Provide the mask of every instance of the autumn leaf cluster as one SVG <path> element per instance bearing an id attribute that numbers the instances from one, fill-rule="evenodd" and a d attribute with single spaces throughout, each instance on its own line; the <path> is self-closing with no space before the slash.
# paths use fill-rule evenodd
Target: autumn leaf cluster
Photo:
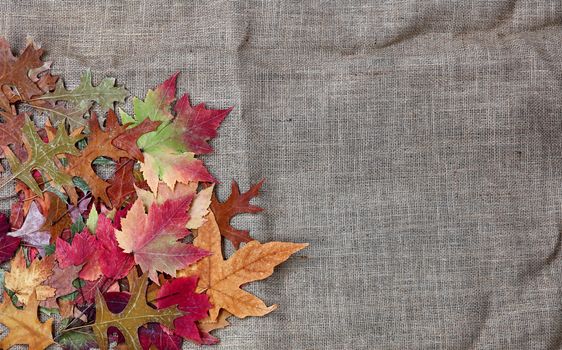
<path id="1" fill-rule="evenodd" d="M 261 243 L 251 237 L 248 231 L 232 227 L 231 220 L 240 213 L 258 213 L 262 208 L 249 203 L 260 191 L 263 180 L 242 193 L 234 180 L 230 195 L 223 203 L 214 195 L 216 181 L 199 156 L 213 152 L 209 141 L 217 136 L 217 129 L 232 109 L 211 109 L 202 104 L 192 105 L 187 94 L 176 98 L 176 73 L 141 98 L 133 97 L 129 113 L 115 107 L 127 98 L 128 92 L 109 77 L 94 85 L 90 71 L 84 72 L 77 87 L 68 90 L 61 77 L 51 73 L 51 63 L 42 60 L 43 50 L 31 40 L 17 56 L 5 39 L 0 38 L 0 143 L 2 162 L 0 187 L 4 193 L 13 193 L 10 214 L 0 214 L 0 263 L 7 269 L 2 278 L 3 296 L 0 306 L 0 321 L 9 331 L 0 340 L 0 349 L 8 349 L 14 345 L 28 345 L 30 349 L 43 349 L 56 343 L 65 349 L 108 349 L 111 343 L 123 349 L 180 349 L 184 340 L 205 345 L 219 342 L 210 332 L 229 325 L 229 319 L 264 315 L 276 309 L 242 288 L 245 284 L 270 277 L 275 267 L 306 246 L 298 243 L 278 242 Z M 228 257 L 223 255 L 224 244 L 230 244 L 235 252 Z M 55 316 L 61 320 L 54 329 L 53 320 Z"/>

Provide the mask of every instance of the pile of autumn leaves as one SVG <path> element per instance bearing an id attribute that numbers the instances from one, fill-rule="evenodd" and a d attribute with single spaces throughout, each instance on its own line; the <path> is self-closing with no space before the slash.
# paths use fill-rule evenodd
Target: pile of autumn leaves
<path id="1" fill-rule="evenodd" d="M 281 242 L 260 243 L 252 239 L 247 231 L 236 229 L 229 224 L 234 215 L 261 211 L 249 201 L 259 193 L 261 181 L 242 194 L 233 181 L 231 196 L 222 204 L 213 193 L 215 180 L 196 156 L 213 151 L 207 142 L 217 134 L 217 128 L 230 111 L 208 109 L 202 104 L 191 106 L 187 94 L 176 100 L 175 75 L 147 94 L 144 100 L 134 98 L 132 115 L 120 111 L 120 119 L 112 110 L 115 103 L 123 102 L 128 93 L 108 77 L 94 87 L 89 71 L 84 74 L 78 87 L 67 91 L 59 77 L 50 74 L 50 63 L 41 60 L 43 51 L 31 41 L 18 56 L 14 56 L 7 42 L 0 38 L 0 141 L 4 167 L 0 187 L 16 186 L 10 217 L 0 214 L 0 261 L 8 270 L 1 279 L 4 293 L 0 311 L 0 321 L 8 330 L 0 341 L 0 349 L 7 349 L 16 344 L 28 344 L 30 349 L 42 349 L 56 343 L 65 349 L 108 348 L 111 342 L 121 348 L 138 349 L 180 349 L 184 338 L 199 344 L 213 344 L 219 341 L 209 332 L 227 326 L 229 317 L 263 316 L 276 308 L 240 288 L 244 284 L 271 276 L 273 268 L 307 245 Z M 223 237 L 237 249 L 226 261 L 222 252 Z M 97 167 L 111 167 L 115 170 L 109 178 L 100 176 Z M 98 118 L 92 110 L 94 106 L 106 113 L 106 118 Z M 58 313 L 62 321 L 55 328 L 51 317 Z"/>

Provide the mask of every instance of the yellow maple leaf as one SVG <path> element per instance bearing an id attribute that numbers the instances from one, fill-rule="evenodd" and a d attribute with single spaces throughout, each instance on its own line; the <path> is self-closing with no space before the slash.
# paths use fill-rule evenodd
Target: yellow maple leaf
<path id="1" fill-rule="evenodd" d="M 197 193 L 190 207 L 189 211 L 190 219 L 188 222 L 186 227 L 189 229 L 197 229 L 204 224 L 206 217 L 209 211 L 209 207 L 211 202 L 212 195 L 214 188 L 213 184 Z"/>
<path id="2" fill-rule="evenodd" d="M 12 303 L 10 297 L 4 292 L 3 303 L 0 304 L 0 322 L 9 329 L 7 336 L 0 340 L 0 348 L 7 349 L 14 345 L 29 345 L 29 349 L 37 350 L 44 349 L 54 343 L 52 335 L 52 328 L 53 318 L 44 323 L 40 322 L 37 315 L 38 302 L 34 290 L 28 297 L 26 307 L 22 310 L 17 309 Z"/>
<path id="3" fill-rule="evenodd" d="M 294 253 L 309 245 L 305 243 L 273 242 L 262 244 L 255 240 L 247 243 L 244 247 L 238 250 L 226 261 L 223 258 L 221 246 L 221 235 L 213 213 L 211 212 L 206 216 L 207 221 L 198 229 L 197 237 L 194 241 L 195 246 L 212 252 L 213 254 L 178 272 L 178 276 L 184 276 L 199 275 L 197 293 L 206 292 L 213 307 L 209 310 L 211 322 L 218 319 L 220 309 L 225 309 L 233 315 L 239 318 L 244 318 L 248 316 L 262 316 L 276 309 L 276 305 L 267 307 L 262 300 L 240 288 L 242 284 L 267 278 L 273 273 L 274 267 L 285 261 Z"/>
<path id="4" fill-rule="evenodd" d="M 135 188 L 138 198 L 140 198 L 146 208 L 150 208 L 154 203 L 158 204 L 162 204 L 166 201 L 172 199 L 177 199 L 182 198 L 188 196 L 193 196 L 196 194 L 198 183 L 196 182 L 190 182 L 187 184 L 182 183 L 178 183 L 172 188 L 171 188 L 163 182 L 158 182 L 157 192 L 153 192 L 145 190 L 135 186 Z"/>
<path id="5" fill-rule="evenodd" d="M 158 193 L 158 185 L 161 180 L 172 189 L 176 183 L 185 183 L 202 181 L 205 182 L 215 182 L 215 180 L 205 167 L 202 161 L 196 158 L 194 153 L 189 152 L 177 153 L 167 148 L 163 147 L 158 149 L 157 154 L 148 153 L 144 153 L 145 160 L 141 164 L 140 169 L 148 185 L 153 193 Z"/>
<path id="6" fill-rule="evenodd" d="M 10 272 L 5 273 L 5 287 L 14 292 L 20 302 L 27 305 L 30 295 L 35 291 L 37 300 L 45 300 L 55 296 L 56 289 L 49 286 L 40 285 L 52 275 L 55 261 L 54 255 L 46 257 L 40 260 L 36 258 L 27 268 L 25 257 L 21 248 L 11 262 Z"/>

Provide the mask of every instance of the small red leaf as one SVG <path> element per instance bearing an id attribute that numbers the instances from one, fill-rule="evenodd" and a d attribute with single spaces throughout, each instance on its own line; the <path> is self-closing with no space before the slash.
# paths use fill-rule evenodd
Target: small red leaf
<path id="1" fill-rule="evenodd" d="M 87 229 L 75 235 L 71 244 L 60 238 L 57 238 L 56 243 L 56 255 L 60 268 L 64 269 L 69 266 L 73 265 L 77 266 L 86 262 L 95 251 L 96 247 L 96 240 L 95 236 L 91 235 Z"/>
<path id="2" fill-rule="evenodd" d="M 14 256 L 15 252 L 19 246 L 21 240 L 19 238 L 8 236 L 7 234 L 10 230 L 10 224 L 5 214 L 0 213 L 0 264 L 10 259 Z"/>
<path id="3" fill-rule="evenodd" d="M 71 265 L 79 266 L 77 265 L 85 264 L 80 273 L 80 277 L 89 281 L 93 281 L 99 278 L 101 274 L 111 279 L 119 279 L 126 276 L 134 264 L 132 255 L 124 253 L 117 243 L 115 236 L 115 229 L 112 223 L 105 215 L 101 214 L 99 217 L 95 236 L 89 233 L 87 228 L 79 234 L 75 236 L 71 244 L 57 237 L 56 246 L 57 259 L 62 269 Z"/>
<path id="4" fill-rule="evenodd" d="M 177 114 L 178 123 L 186 125 L 184 131 L 182 138 L 188 150 L 196 154 L 202 154 L 211 153 L 213 150 L 207 141 L 217 136 L 217 129 L 226 116 L 229 114 L 232 108 L 221 110 L 207 109 L 203 103 L 199 104 L 194 107 L 191 106 L 188 95 L 184 94 L 176 103 L 175 110 Z"/>

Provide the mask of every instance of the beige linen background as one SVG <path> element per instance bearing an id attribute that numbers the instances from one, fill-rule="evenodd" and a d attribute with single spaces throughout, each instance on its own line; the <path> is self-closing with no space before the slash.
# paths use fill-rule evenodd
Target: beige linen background
<path id="1" fill-rule="evenodd" d="M 57 71 L 74 87 L 81 73 L 90 66 L 98 80 L 109 74 L 139 97 L 174 72 L 180 70 L 179 91 L 190 93 L 193 102 L 206 101 L 212 107 L 236 106 L 213 144 L 217 152 L 204 158 L 212 173 L 222 182 L 220 196 L 225 198 L 231 178 L 239 180 L 243 189 L 264 177 L 268 179 L 258 203 L 268 209 L 261 215 L 237 219 L 238 226 L 250 228 L 257 239 L 309 242 L 311 246 L 279 268 L 271 279 L 248 287 L 269 304 L 278 303 L 280 309 L 266 317 L 232 321 L 233 326 L 217 333 L 222 340 L 219 349 L 561 349 L 562 339 L 560 236 L 562 189 L 562 2 L 541 0 L 249 1 L 0 1 L 0 33 L 21 49 L 28 34 L 43 44 Z"/>

